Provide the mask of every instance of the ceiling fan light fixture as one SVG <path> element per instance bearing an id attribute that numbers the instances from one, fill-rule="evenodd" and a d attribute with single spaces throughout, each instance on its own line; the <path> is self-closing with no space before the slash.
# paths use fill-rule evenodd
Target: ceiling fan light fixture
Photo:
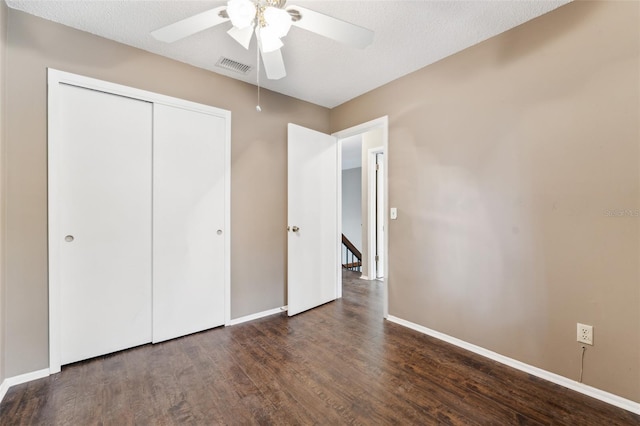
<path id="1" fill-rule="evenodd" d="M 234 27 L 242 29 L 252 26 L 255 18 L 257 10 L 255 4 L 250 0 L 229 0 L 227 4 L 227 13 Z"/>
<path id="2" fill-rule="evenodd" d="M 272 29 L 275 33 L 277 37 L 281 38 L 287 35 L 291 27 L 292 23 L 292 19 L 288 12 L 282 9 L 275 7 L 266 7 L 263 13 L 265 21 L 268 27 Z"/>

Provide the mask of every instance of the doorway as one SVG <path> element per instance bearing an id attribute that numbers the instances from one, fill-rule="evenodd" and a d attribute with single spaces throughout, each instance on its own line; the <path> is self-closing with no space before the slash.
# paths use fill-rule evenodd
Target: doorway
<path id="1" fill-rule="evenodd" d="M 360 137 L 362 141 L 360 149 L 360 153 L 362 172 L 361 230 L 362 250 L 362 279 L 371 280 L 384 276 L 388 262 L 386 254 L 388 250 L 387 240 L 385 236 L 385 231 L 388 227 L 388 219 L 384 213 L 388 210 L 387 160 L 388 134 L 388 116 L 379 118 L 332 134 L 338 139 L 338 164 L 343 165 L 343 143 L 353 141 L 353 137 Z M 338 167 L 338 216 L 339 222 L 338 243 L 341 249 L 343 228 L 342 212 L 343 206 L 342 187 L 342 167 Z M 384 304 L 384 318 L 388 316 L 388 283 L 386 278 L 383 282 Z M 338 298 L 342 295 L 342 280 L 340 271 Z"/>

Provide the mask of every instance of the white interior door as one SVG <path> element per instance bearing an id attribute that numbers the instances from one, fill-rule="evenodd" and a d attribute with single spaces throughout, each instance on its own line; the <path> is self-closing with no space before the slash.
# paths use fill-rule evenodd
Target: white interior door
<path id="1" fill-rule="evenodd" d="M 288 314 L 291 316 L 336 299 L 337 295 L 337 279 L 339 270 L 337 220 L 337 141 L 335 137 L 292 124 L 288 124 L 288 224 L 290 229 L 288 233 Z"/>
<path id="2" fill-rule="evenodd" d="M 131 347 L 151 341 L 151 187 L 152 105 L 147 102 L 62 84 L 57 126 L 59 130 L 52 155 L 57 159 L 56 199 L 51 201 L 59 220 L 50 234 L 51 244 L 58 245 L 59 255 L 61 334 L 61 365 Z"/>
<path id="3" fill-rule="evenodd" d="M 154 182 L 153 279 L 154 283 L 153 300 L 153 343 L 222 325 L 225 321 L 225 205 L 225 119 L 217 116 L 170 106 L 156 104 L 154 108 Z"/>

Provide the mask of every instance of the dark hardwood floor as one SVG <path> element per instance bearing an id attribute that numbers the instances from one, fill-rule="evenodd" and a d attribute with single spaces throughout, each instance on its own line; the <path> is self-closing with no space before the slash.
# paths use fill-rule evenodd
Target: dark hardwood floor
<path id="1" fill-rule="evenodd" d="M 211 330 L 160 344 L 143 346 L 64 367 L 62 373 L 11 388 L 0 406 L 0 425 L 57 425 L 290 424 L 374 424 L 579 425 L 640 425 L 640 417 L 389 322 L 382 320 L 382 284 L 355 279 L 356 274 L 346 272 L 344 283 L 344 298 L 291 318 L 281 314 L 239 325 Z"/>

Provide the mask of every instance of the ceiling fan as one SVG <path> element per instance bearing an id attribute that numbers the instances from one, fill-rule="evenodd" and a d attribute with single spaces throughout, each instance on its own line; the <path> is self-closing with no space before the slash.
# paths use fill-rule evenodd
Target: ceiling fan
<path id="1" fill-rule="evenodd" d="M 284 45 L 281 40 L 288 32 L 292 25 L 357 48 L 366 48 L 373 40 L 373 31 L 339 19 L 299 6 L 285 6 L 287 0 L 228 0 L 227 5 L 214 8 L 153 31 L 151 35 L 158 40 L 170 43 L 231 20 L 233 26 L 227 33 L 247 50 L 255 33 L 267 78 L 276 80 L 287 76 L 280 48 Z"/>

